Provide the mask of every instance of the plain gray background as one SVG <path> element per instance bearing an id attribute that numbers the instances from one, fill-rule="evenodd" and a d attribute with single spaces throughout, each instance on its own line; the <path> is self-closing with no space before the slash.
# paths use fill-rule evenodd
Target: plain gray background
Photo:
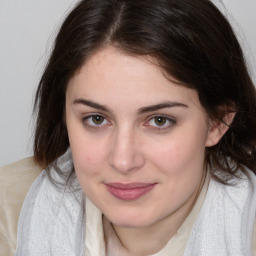
<path id="1" fill-rule="evenodd" d="M 30 155 L 32 155 L 33 125 L 32 108 L 35 91 L 47 59 L 51 50 L 53 40 L 60 25 L 67 13 L 78 0 L 12 0 L 0 0 L 0 166 L 10 163 Z M 227 10 L 229 18 L 238 34 L 248 60 L 255 82 L 256 72 L 256 17 L 255 13 L 256 9 L 256 0 L 223 0 Z"/>

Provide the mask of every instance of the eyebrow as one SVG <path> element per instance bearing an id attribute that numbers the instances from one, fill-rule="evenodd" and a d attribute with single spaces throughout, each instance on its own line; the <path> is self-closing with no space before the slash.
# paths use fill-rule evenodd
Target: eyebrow
<path id="1" fill-rule="evenodd" d="M 178 102 L 171 102 L 167 101 L 169 102 L 165 102 L 157 104 L 139 108 L 138 113 L 141 114 L 142 114 L 155 111 L 166 108 L 181 107 L 188 108 L 188 106 L 182 103 Z M 80 104 L 84 105 L 100 110 L 110 113 L 112 113 L 112 111 L 110 110 L 105 106 L 101 104 L 89 100 L 78 98 L 80 99 L 75 99 L 73 102 L 73 104 Z"/>
<path id="2" fill-rule="evenodd" d="M 166 108 L 181 107 L 188 108 L 188 106 L 182 103 L 176 102 L 164 102 L 162 103 L 153 105 L 140 108 L 137 112 L 141 114 L 151 112 L 162 109 Z"/>
<path id="3" fill-rule="evenodd" d="M 78 98 L 80 99 L 75 99 L 73 102 L 73 104 L 80 104 L 84 105 L 100 110 L 111 113 L 113 111 L 111 111 L 105 106 L 101 104 L 99 104 L 95 102 L 89 100 Z"/>

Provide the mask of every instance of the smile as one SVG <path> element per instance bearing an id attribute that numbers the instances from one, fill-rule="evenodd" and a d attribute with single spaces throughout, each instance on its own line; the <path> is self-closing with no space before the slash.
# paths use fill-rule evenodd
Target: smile
<path id="1" fill-rule="evenodd" d="M 119 183 L 107 183 L 109 184 L 105 184 L 108 190 L 112 195 L 118 199 L 127 201 L 131 200 L 135 200 L 141 197 L 150 191 L 155 187 L 156 183 L 151 184 L 147 183 L 131 183 L 127 184 Z"/>

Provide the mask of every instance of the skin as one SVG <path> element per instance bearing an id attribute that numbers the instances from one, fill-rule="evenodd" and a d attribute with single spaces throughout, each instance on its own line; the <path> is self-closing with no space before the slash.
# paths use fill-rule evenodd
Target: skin
<path id="1" fill-rule="evenodd" d="M 108 47 L 97 52 L 89 58 L 69 82 L 66 94 L 66 121 L 74 164 L 77 176 L 83 191 L 111 222 L 118 237 L 125 248 L 134 255 L 143 255 L 155 253 L 160 250 L 176 232 L 191 210 L 198 194 L 204 171 L 205 157 L 205 148 L 216 144 L 227 129 L 210 121 L 199 101 L 196 91 L 175 84 L 167 79 L 159 69 L 146 58 L 128 56 L 112 47 Z M 149 192 L 135 200 L 119 200 L 108 191 L 106 184 L 111 182 L 128 183 L 139 182 L 155 184 Z M 147 107 L 158 105 L 157 109 Z M 159 104 L 170 104 L 164 107 Z"/>

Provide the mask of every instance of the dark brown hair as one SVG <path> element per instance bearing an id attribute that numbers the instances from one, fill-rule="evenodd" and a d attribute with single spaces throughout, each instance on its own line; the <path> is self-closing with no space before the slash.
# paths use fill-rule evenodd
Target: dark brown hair
<path id="1" fill-rule="evenodd" d="M 160 0 L 156 1 L 148 0 L 137 1 L 125 0 L 85 0 L 80 2 L 68 16 L 64 22 L 56 38 L 54 48 L 39 85 L 35 100 L 35 109 L 37 116 L 34 146 L 34 153 L 35 159 L 41 166 L 46 166 L 53 162 L 67 150 L 69 146 L 68 135 L 64 120 L 65 100 L 66 87 L 70 79 L 90 55 L 101 48 L 110 45 L 128 54 L 138 56 L 150 56 L 154 58 L 167 76 L 171 76 L 183 86 L 195 89 L 198 93 L 201 103 L 211 118 L 221 120 L 224 115 L 229 112 L 236 112 L 236 115 L 228 131 L 217 145 L 207 149 L 207 160 L 225 172 L 230 174 L 235 175 L 238 169 L 245 166 L 256 172 L 256 97 L 255 88 L 249 76 L 241 48 L 228 21 L 214 5 L 208 0 Z"/>

